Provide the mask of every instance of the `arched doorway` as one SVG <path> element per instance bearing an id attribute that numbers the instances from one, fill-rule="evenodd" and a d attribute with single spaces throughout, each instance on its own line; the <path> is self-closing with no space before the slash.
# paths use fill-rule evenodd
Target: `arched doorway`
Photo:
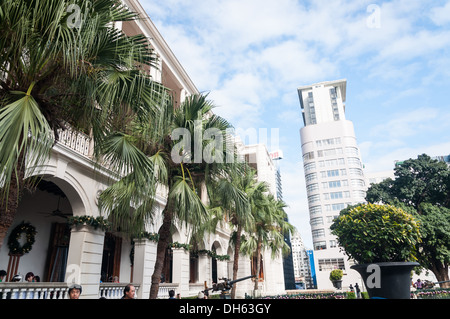
<path id="1" fill-rule="evenodd" d="M 101 282 L 120 282 L 120 265 L 122 245 L 122 238 L 113 234 L 114 233 L 106 232 L 104 241 L 102 261 L 101 278 Z"/>
<path id="2" fill-rule="evenodd" d="M 73 215 L 72 205 L 67 195 L 56 182 L 43 178 L 38 183 L 35 188 L 25 190 L 21 199 L 11 227 L 11 230 L 24 221 L 34 227 L 36 231 L 35 240 L 30 251 L 22 255 L 18 255 L 10 254 L 9 249 L 2 249 L 0 256 L 0 269 L 9 269 L 7 280 L 10 280 L 16 274 L 22 274 L 30 272 L 39 277 L 39 281 L 46 282 L 64 282 L 67 264 L 68 254 L 70 239 L 70 230 L 67 223 L 69 217 Z M 9 267 L 11 260 L 14 260 L 14 266 Z M 19 239 L 19 243 L 23 241 L 25 237 L 23 236 Z"/>
<path id="3" fill-rule="evenodd" d="M 167 248 L 165 253 L 163 269 L 162 270 L 160 283 L 172 283 L 173 275 L 173 254 L 172 250 L 171 245 L 173 242 L 173 237 L 171 237 Z"/>
<path id="4" fill-rule="evenodd" d="M 257 255 L 256 253 L 252 256 L 251 263 L 251 275 L 256 275 L 257 273 Z M 256 277 L 259 278 L 259 281 L 264 281 L 264 276 L 263 257 L 261 253 L 260 256 L 260 260 L 259 275 Z"/>
<path id="5" fill-rule="evenodd" d="M 211 279 L 213 283 L 217 283 L 218 281 L 218 268 L 217 259 L 214 257 L 212 257 L 211 262 Z M 214 256 L 221 252 L 221 247 L 219 242 L 217 241 L 216 241 L 212 244 L 211 249 L 213 256 Z"/>

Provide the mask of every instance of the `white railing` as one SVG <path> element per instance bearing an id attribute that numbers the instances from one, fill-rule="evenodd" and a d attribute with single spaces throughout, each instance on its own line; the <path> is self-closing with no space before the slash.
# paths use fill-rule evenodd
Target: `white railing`
<path id="1" fill-rule="evenodd" d="M 160 283 L 159 286 L 158 297 L 156 298 L 161 299 L 168 299 L 169 297 L 169 291 L 174 289 L 175 293 L 178 293 L 179 284 L 177 283 Z"/>
<path id="2" fill-rule="evenodd" d="M 93 154 L 91 154 L 91 144 L 92 140 L 90 136 L 81 132 L 74 130 L 67 126 L 67 129 L 58 131 L 59 135 L 59 143 L 71 149 L 84 156 L 88 157 Z"/>
<path id="3" fill-rule="evenodd" d="M 124 293 L 124 289 L 127 284 L 125 283 L 101 283 L 99 289 L 99 298 L 112 299 L 120 299 L 123 297 Z M 139 284 L 132 284 L 135 288 L 136 297 L 140 286 Z"/>
<path id="4" fill-rule="evenodd" d="M 0 299 L 68 299 L 68 284 L 66 283 L 45 282 L 39 283 L 33 283 L 21 282 L 17 283 L 9 282 L 0 283 Z M 100 283 L 98 298 L 115 299 L 120 299 L 123 295 L 123 291 L 126 285 L 125 283 Z M 140 286 L 139 284 L 133 284 L 136 290 L 136 295 Z"/>
<path id="5" fill-rule="evenodd" d="M 68 299 L 68 287 L 67 283 L 50 283 L 44 282 L 42 283 L 0 283 L 0 299 Z"/>

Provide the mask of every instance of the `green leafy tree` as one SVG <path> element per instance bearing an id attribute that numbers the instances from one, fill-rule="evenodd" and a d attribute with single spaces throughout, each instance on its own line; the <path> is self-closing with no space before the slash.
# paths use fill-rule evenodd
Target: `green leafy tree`
<path id="1" fill-rule="evenodd" d="M 340 214 L 330 227 L 332 234 L 337 236 L 339 245 L 343 248 L 349 257 L 362 264 L 382 262 L 392 262 L 415 261 L 417 251 L 416 246 L 420 241 L 419 225 L 414 217 L 410 214 L 399 208 L 389 205 L 382 205 L 370 204 L 361 204 L 341 210 Z"/>
<path id="2" fill-rule="evenodd" d="M 370 202 L 379 202 L 394 205 L 414 214 L 420 224 L 422 240 L 417 249 L 418 262 L 424 267 L 431 270 L 439 281 L 449 281 L 448 268 L 450 264 L 450 217 L 449 213 L 450 205 L 450 168 L 443 162 L 431 159 L 428 155 L 422 154 L 416 159 L 410 159 L 395 165 L 395 179 L 388 179 L 380 183 L 371 185 L 367 192 L 366 200 Z M 441 287 L 450 287 L 450 283 L 441 283 Z"/>
<path id="3" fill-rule="evenodd" d="M 155 64 L 156 57 L 144 35 L 125 36 L 123 32 L 113 27 L 115 22 L 132 20 L 137 17 L 118 0 L 86 1 L 67 1 L 9 0 L 0 2 L 0 197 L 0 246 L 14 218 L 24 188 L 36 185 L 38 178 L 25 178 L 25 167 L 29 175 L 49 158 L 52 147 L 59 137 L 58 133 L 70 127 L 92 134 L 95 158 L 101 162 L 106 158 L 111 160 L 111 168 L 119 172 L 136 170 L 136 159 L 141 164 L 134 175 L 152 175 L 152 164 L 138 148 L 128 133 L 128 124 L 132 121 L 150 122 L 157 113 L 158 106 L 165 98 L 165 90 L 160 84 L 153 82 L 147 70 Z M 132 149 L 125 161 L 114 153 L 105 153 L 108 144 L 116 144 L 116 151 L 121 151 L 120 146 L 127 146 Z M 77 9 L 82 15 L 73 14 Z"/>

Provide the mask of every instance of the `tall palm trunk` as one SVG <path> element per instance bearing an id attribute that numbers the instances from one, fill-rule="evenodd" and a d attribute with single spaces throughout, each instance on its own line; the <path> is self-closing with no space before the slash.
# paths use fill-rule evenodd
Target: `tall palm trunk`
<path id="1" fill-rule="evenodd" d="M 258 289 L 259 279 L 261 260 L 261 255 L 262 241 L 261 237 L 258 237 L 257 247 L 256 252 L 257 256 L 256 265 L 256 275 L 254 287 L 255 293 Z"/>
<path id="2" fill-rule="evenodd" d="M 173 216 L 173 212 L 169 207 L 168 203 L 163 212 L 164 216 L 162 225 L 159 232 L 159 239 L 157 247 L 157 253 L 154 272 L 152 276 L 150 293 L 149 298 L 152 299 L 156 299 L 158 294 L 160 281 L 162 272 L 164 266 L 166 250 L 167 250 L 170 241 L 171 233 L 171 228 Z"/>
<path id="3" fill-rule="evenodd" d="M 23 192 L 23 188 L 22 184 L 24 179 L 25 171 L 25 165 L 24 156 L 20 155 L 18 160 L 17 169 L 17 173 L 12 172 L 11 176 L 7 201 L 4 202 L 3 199 L 0 203 L 0 249 L 1 249 L 8 230 L 11 226 L 14 220 L 20 200 L 22 196 Z"/>
<path id="4" fill-rule="evenodd" d="M 238 226 L 236 234 L 235 250 L 234 254 L 233 271 L 233 280 L 236 280 L 237 278 L 238 267 L 240 250 L 241 240 L 242 227 L 243 226 L 239 225 Z M 236 289 L 236 284 L 232 286 L 231 295 L 231 299 L 235 299 Z"/>

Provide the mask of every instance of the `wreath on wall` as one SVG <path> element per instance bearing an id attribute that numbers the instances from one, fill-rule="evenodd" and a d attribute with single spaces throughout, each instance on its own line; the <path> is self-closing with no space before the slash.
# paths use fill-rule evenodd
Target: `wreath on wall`
<path id="1" fill-rule="evenodd" d="M 24 221 L 14 228 L 9 236 L 8 240 L 8 244 L 9 250 L 11 255 L 23 255 L 30 252 L 35 241 L 36 229 L 29 223 L 25 223 Z M 26 240 L 25 244 L 21 245 L 19 241 L 23 234 L 27 235 L 26 236 Z"/>

